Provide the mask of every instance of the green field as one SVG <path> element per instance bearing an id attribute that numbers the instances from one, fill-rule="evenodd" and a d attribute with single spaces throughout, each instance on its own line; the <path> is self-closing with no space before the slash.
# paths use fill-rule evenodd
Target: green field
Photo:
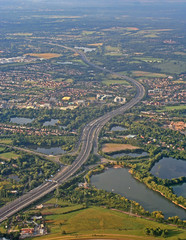
<path id="1" fill-rule="evenodd" d="M 160 63 L 164 60 L 161 58 L 146 57 L 135 57 L 134 59 L 146 62 L 151 63 L 156 63 L 154 62 L 158 63 L 156 62 Z"/>
<path id="2" fill-rule="evenodd" d="M 14 152 L 8 152 L 0 154 L 0 158 L 7 160 L 10 160 L 12 157 L 12 159 L 16 159 L 21 155 L 19 155 Z"/>
<path id="3" fill-rule="evenodd" d="M 49 235 L 41 237 L 35 239 L 52 239 L 50 240 L 58 239 L 62 239 L 66 238 L 68 239 L 79 238 L 77 239 L 86 238 L 108 238 L 127 239 L 164 239 L 162 238 L 157 238 L 146 236 L 144 232 L 145 227 L 154 228 L 160 227 L 162 229 L 169 229 L 169 234 L 166 238 L 171 240 L 181 238 L 179 239 L 184 239 L 186 231 L 173 226 L 167 225 L 144 219 L 130 216 L 121 212 L 116 211 L 107 209 L 100 207 L 91 207 L 83 209 L 77 210 L 83 206 L 79 205 L 71 206 L 60 208 L 53 208 L 45 209 L 41 211 L 45 216 L 46 221 L 48 226 L 51 231 Z M 61 231 L 65 231 L 66 233 L 64 236 Z"/>
<path id="4" fill-rule="evenodd" d="M 151 72 L 139 71 L 133 71 L 132 74 L 132 76 L 142 78 L 140 79 L 148 78 L 146 77 L 151 78 L 163 78 L 168 76 L 166 74 L 156 73 Z"/>
<path id="5" fill-rule="evenodd" d="M 114 80 L 103 80 L 102 83 L 108 86 L 112 84 L 120 84 L 129 85 L 129 83 L 125 80 L 118 80 L 112 79 Z"/>
<path id="6" fill-rule="evenodd" d="M 1 147 L 0 148 L 0 152 L 4 151 L 5 148 Z"/>
<path id="7" fill-rule="evenodd" d="M 11 139 L 7 139 L 3 138 L 5 139 L 0 139 L 0 144 L 11 144 L 12 142 L 12 140 Z"/>
<path id="8" fill-rule="evenodd" d="M 164 107 L 161 111 L 160 109 L 161 113 L 163 111 L 168 111 L 181 110 L 185 110 L 186 109 L 186 105 L 181 105 L 177 106 L 168 106 Z"/>
<path id="9" fill-rule="evenodd" d="M 186 63 L 182 61 L 176 61 L 170 60 L 172 61 L 167 61 L 160 64 L 158 63 L 154 64 L 153 66 L 158 68 L 161 69 L 162 72 L 168 73 L 173 74 L 171 73 L 179 74 L 183 72 L 185 72 L 186 67 Z"/>
<path id="10" fill-rule="evenodd" d="M 108 56 L 122 56 L 123 54 L 119 52 L 109 52 L 104 55 Z"/>

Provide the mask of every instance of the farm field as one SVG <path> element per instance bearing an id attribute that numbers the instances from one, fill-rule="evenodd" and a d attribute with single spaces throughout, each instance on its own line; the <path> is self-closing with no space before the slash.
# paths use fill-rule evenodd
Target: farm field
<path id="1" fill-rule="evenodd" d="M 75 239 L 88 238 L 100 238 L 129 239 L 133 240 L 138 239 L 163 239 L 150 237 L 145 235 L 144 230 L 146 227 L 150 227 L 155 228 L 159 227 L 162 229 L 169 229 L 169 236 L 167 236 L 167 239 L 179 239 L 176 237 L 184 237 L 185 230 L 179 230 L 175 227 L 166 225 L 152 221 L 147 220 L 130 216 L 121 212 L 103 208 L 101 207 L 91 207 L 79 210 L 73 211 L 72 206 L 63 208 L 69 211 L 69 212 L 65 214 L 58 208 L 50 208 L 49 211 L 53 214 L 45 215 L 45 217 L 48 227 L 51 231 L 49 235 L 28 239 L 42 239 L 40 240 L 49 239 L 51 240 L 56 239 L 70 239 L 77 238 Z M 61 234 L 64 232 L 66 234 Z"/>
<path id="2" fill-rule="evenodd" d="M 154 73 L 142 71 L 133 71 L 132 74 L 134 77 L 148 77 L 157 78 L 161 78 L 162 77 L 163 78 L 168 76 L 165 74 L 158 73 Z"/>
<path id="3" fill-rule="evenodd" d="M 164 60 L 162 58 L 158 58 L 148 57 L 135 57 L 136 60 L 138 60 L 150 63 L 155 63 L 156 62 L 160 63 Z"/>
<path id="4" fill-rule="evenodd" d="M 94 47 L 102 46 L 104 44 L 102 43 L 95 43 L 91 44 L 86 44 L 89 46 L 96 46 Z"/>
<path id="5" fill-rule="evenodd" d="M 108 56 L 122 56 L 123 54 L 119 52 L 109 52 L 104 55 Z"/>
<path id="6" fill-rule="evenodd" d="M 51 53 L 28 53 L 30 54 L 25 54 L 27 55 L 36 57 L 41 58 L 47 59 L 56 58 L 61 56 L 61 54 Z"/>
<path id="7" fill-rule="evenodd" d="M 111 79 L 113 80 L 107 79 L 109 80 L 103 80 L 102 83 L 108 86 L 112 84 L 118 84 L 129 85 L 129 83 L 125 80 L 121 80 Z"/>
<path id="8" fill-rule="evenodd" d="M 102 150 L 104 153 L 108 153 L 118 151 L 124 150 L 128 149 L 126 150 L 131 150 L 140 149 L 139 147 L 133 146 L 129 144 L 122 144 L 110 143 L 106 143 L 108 144 L 104 144 Z"/>
<path id="9" fill-rule="evenodd" d="M 175 61 L 171 60 L 173 61 L 167 61 L 160 64 L 158 63 L 154 64 L 154 67 L 156 67 L 160 69 L 162 70 L 160 71 L 167 73 L 165 72 L 172 74 L 170 73 L 182 74 L 180 73 L 185 72 L 186 66 L 185 62 L 181 61 Z"/>

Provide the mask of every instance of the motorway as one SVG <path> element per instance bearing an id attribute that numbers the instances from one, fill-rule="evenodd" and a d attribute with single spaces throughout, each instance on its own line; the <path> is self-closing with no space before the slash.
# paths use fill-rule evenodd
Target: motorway
<path id="1" fill-rule="evenodd" d="M 87 160 L 93 147 L 95 143 L 97 143 L 99 133 L 102 127 L 113 117 L 117 115 L 122 114 L 126 111 L 131 108 L 138 103 L 139 103 L 144 96 L 145 90 L 142 84 L 131 78 L 127 76 L 116 73 L 103 67 L 98 66 L 88 60 L 88 59 L 84 53 L 76 49 L 64 46 L 51 43 L 47 43 L 51 45 L 56 45 L 74 52 L 78 53 L 81 57 L 84 62 L 90 66 L 99 70 L 116 75 L 121 78 L 126 80 L 136 87 L 136 94 L 134 98 L 124 105 L 92 121 L 85 126 L 82 133 L 80 140 L 82 144 L 81 149 L 76 159 L 73 164 L 64 168 L 59 172 L 55 176 L 52 180 L 46 182 L 41 185 L 13 201 L 7 204 L 0 209 L 0 222 L 2 222 L 14 214 L 28 206 L 39 199 L 43 197 L 57 188 L 57 186 L 65 182 L 75 174 Z"/>

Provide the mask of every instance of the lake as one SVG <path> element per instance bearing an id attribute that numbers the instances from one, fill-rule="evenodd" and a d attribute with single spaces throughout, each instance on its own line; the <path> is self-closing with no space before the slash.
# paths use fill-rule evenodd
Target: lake
<path id="1" fill-rule="evenodd" d="M 119 126 L 115 126 L 111 128 L 111 131 L 125 131 L 129 129 Z"/>
<path id="2" fill-rule="evenodd" d="M 57 119 L 52 119 L 49 121 L 45 121 L 43 125 L 44 126 L 55 126 L 55 124 L 57 124 L 59 120 Z"/>
<path id="3" fill-rule="evenodd" d="M 142 152 L 140 153 L 119 153 L 111 155 L 112 158 L 116 158 L 125 156 L 136 157 L 143 157 L 148 156 L 148 153 L 146 152 Z"/>
<path id="4" fill-rule="evenodd" d="M 166 199 L 158 193 L 146 187 L 145 184 L 141 183 L 134 178 L 132 176 L 128 171 L 129 170 L 125 168 L 117 169 L 111 168 L 100 174 L 95 175 L 91 177 L 91 184 L 95 186 L 96 188 L 120 194 L 128 199 L 133 200 L 137 202 L 144 207 L 144 209 L 150 212 L 160 210 L 158 211 L 162 211 L 165 217 L 166 218 L 177 215 L 182 219 L 186 219 L 186 211 L 183 209 L 173 204 L 173 203 Z"/>
<path id="5" fill-rule="evenodd" d="M 33 148 L 31 149 L 37 152 L 38 152 L 48 155 L 57 155 L 64 154 L 66 151 L 62 149 L 60 148 L 62 147 L 52 147 L 48 148 L 44 147 L 36 147 L 38 148 Z"/>
<path id="6" fill-rule="evenodd" d="M 185 176 L 186 178 L 186 161 L 179 159 L 178 160 L 174 158 L 168 157 L 164 157 L 158 162 L 154 165 L 150 172 L 155 176 L 160 178 L 167 179 L 178 178 L 182 176 Z"/>
<path id="7" fill-rule="evenodd" d="M 177 196 L 182 196 L 186 198 L 186 183 L 181 184 L 177 185 L 176 185 L 172 187 L 174 192 Z"/>
<path id="8" fill-rule="evenodd" d="M 32 118 L 17 117 L 12 117 L 14 118 L 10 118 L 10 122 L 22 125 L 25 124 L 31 123 L 34 119 L 35 118 L 30 119 Z"/>

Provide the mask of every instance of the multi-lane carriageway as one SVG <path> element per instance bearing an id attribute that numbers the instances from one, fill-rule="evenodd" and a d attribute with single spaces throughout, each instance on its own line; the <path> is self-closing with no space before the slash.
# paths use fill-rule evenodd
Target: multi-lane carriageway
<path id="1" fill-rule="evenodd" d="M 103 67 L 98 66 L 90 62 L 84 53 L 76 49 L 57 44 L 49 43 L 47 44 L 56 45 L 62 47 L 77 53 L 81 56 L 82 60 L 87 64 L 92 67 L 108 73 L 116 75 L 121 78 L 126 80 L 136 87 L 136 94 L 134 98 L 124 105 L 92 121 L 85 126 L 82 133 L 80 140 L 82 144 L 81 149 L 76 159 L 73 164 L 64 168 L 59 172 L 57 174 L 52 180 L 53 181 L 48 181 L 13 201 L 4 206 L 0 210 L 0 222 L 2 222 L 14 214 L 23 209 L 44 196 L 56 189 L 59 184 L 63 183 L 73 176 L 87 160 L 92 149 L 95 142 L 97 142 L 98 136 L 101 129 L 111 118 L 117 115 L 122 114 L 127 110 L 131 108 L 139 102 L 144 97 L 145 91 L 144 86 L 132 78 L 130 78 L 124 75 L 116 73 Z"/>

